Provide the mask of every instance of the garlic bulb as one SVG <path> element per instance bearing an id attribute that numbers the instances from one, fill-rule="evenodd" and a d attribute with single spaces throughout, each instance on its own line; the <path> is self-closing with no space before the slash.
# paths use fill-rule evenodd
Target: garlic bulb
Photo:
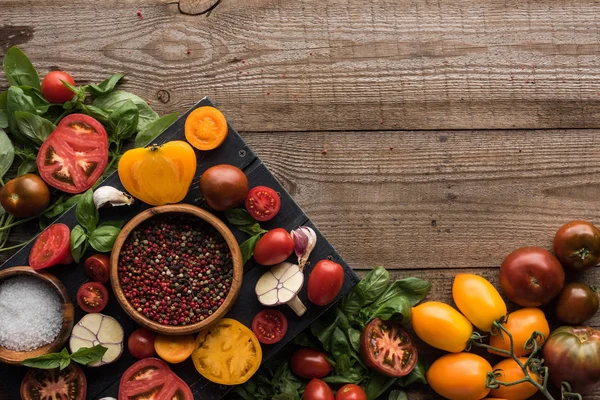
<path id="1" fill-rule="evenodd" d="M 94 191 L 93 196 L 93 200 L 96 207 L 98 209 L 108 204 L 112 206 L 117 206 L 130 205 L 134 203 L 133 197 L 126 193 L 118 189 L 111 186 L 102 186 Z"/>
<path id="2" fill-rule="evenodd" d="M 282 304 L 286 304 L 292 308 L 297 315 L 303 315 L 307 309 L 297 296 L 303 286 L 304 280 L 304 275 L 297 265 L 287 262 L 283 262 L 273 267 L 262 276 L 258 281 L 255 288 L 255 292 L 260 303 L 266 306 L 273 306 Z"/>

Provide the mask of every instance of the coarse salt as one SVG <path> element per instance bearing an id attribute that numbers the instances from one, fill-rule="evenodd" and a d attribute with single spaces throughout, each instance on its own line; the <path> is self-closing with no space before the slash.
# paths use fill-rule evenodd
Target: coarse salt
<path id="1" fill-rule="evenodd" d="M 60 332 L 63 320 L 63 316 L 61 302 L 57 292 L 53 287 L 37 278 L 24 276 L 12 278 L 0 283 L 0 346 L 16 351 L 30 351 L 52 342 Z"/>

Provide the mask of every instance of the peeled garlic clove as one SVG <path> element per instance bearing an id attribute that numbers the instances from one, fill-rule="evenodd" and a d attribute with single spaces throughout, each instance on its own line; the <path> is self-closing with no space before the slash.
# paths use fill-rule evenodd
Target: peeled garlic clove
<path id="1" fill-rule="evenodd" d="M 107 349 L 101 360 L 87 365 L 91 367 L 95 367 L 114 362 L 121 356 L 123 349 L 124 332 L 122 327 L 117 320 L 109 316 L 98 313 L 92 313 L 84 316 L 73 328 L 70 339 L 69 344 L 72 353 L 84 347 L 92 347 L 99 345 L 106 347 Z"/>
<path id="2" fill-rule="evenodd" d="M 302 270 L 307 262 L 310 255 L 314 248 L 316 244 L 317 238 L 316 234 L 313 229 L 307 226 L 303 226 L 292 231 L 291 235 L 294 241 L 294 248 L 298 261 L 299 268 Z"/>
<path id="3" fill-rule="evenodd" d="M 93 196 L 93 200 L 96 207 L 98 209 L 106 205 L 117 206 L 130 205 L 134 203 L 133 197 L 126 193 L 118 189 L 111 186 L 102 186 L 94 191 Z"/>

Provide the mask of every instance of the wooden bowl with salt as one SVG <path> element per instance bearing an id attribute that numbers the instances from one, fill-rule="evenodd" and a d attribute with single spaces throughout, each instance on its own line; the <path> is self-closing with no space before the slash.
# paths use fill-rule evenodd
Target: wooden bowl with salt
<path id="1" fill-rule="evenodd" d="M 182 335 L 195 333 L 216 323 L 228 312 L 237 298 L 242 285 L 243 271 L 243 261 L 240 249 L 235 237 L 226 225 L 216 216 L 200 208 L 186 204 L 175 204 L 158 206 L 144 211 L 137 215 L 126 224 L 117 238 L 113 247 L 110 260 L 110 280 L 116 298 L 125 312 L 140 325 L 159 334 L 172 335 Z M 174 216 L 183 216 L 191 221 L 197 219 L 213 227 L 224 240 L 231 256 L 232 266 L 232 278 L 229 290 L 223 302 L 213 314 L 201 321 L 184 325 L 169 325 L 156 322 L 137 310 L 128 299 L 123 290 L 119 275 L 119 261 L 122 248 L 130 234 L 143 223 L 157 217 Z"/>
<path id="2" fill-rule="evenodd" d="M 74 308 L 69 295 L 65 287 L 60 280 L 53 275 L 45 272 L 36 271 L 27 266 L 17 266 L 0 271 L 0 284 L 8 279 L 18 277 L 31 277 L 34 279 L 38 279 L 48 285 L 55 290 L 58 295 L 61 305 L 63 318 L 59 333 L 50 343 L 29 351 L 21 351 L 11 350 L 5 347 L 0 346 L 0 362 L 8 364 L 16 365 L 20 364 L 23 360 L 59 351 L 61 351 L 70 335 L 74 322 Z M 22 294 L 27 297 L 27 292 Z"/>

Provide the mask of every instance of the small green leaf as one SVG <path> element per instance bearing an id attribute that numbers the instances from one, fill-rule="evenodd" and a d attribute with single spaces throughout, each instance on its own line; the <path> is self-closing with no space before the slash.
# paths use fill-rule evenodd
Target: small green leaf
<path id="1" fill-rule="evenodd" d="M 82 111 L 83 113 L 92 117 L 96 119 L 102 123 L 103 125 L 107 125 L 108 123 L 109 118 L 110 114 L 104 110 L 100 108 L 96 107 L 92 105 L 87 105 L 83 104 L 81 105 Z"/>
<path id="2" fill-rule="evenodd" d="M 376 267 L 367 274 L 347 295 L 343 297 L 340 303 L 340 307 L 345 314 L 352 315 L 356 313 L 364 307 L 373 303 L 386 289 L 390 282 L 389 273 L 384 267 Z"/>
<path id="3" fill-rule="evenodd" d="M 37 165 L 36 160 L 28 158 L 26 158 L 20 164 L 17 172 L 17 176 L 21 176 L 35 171 L 37 169 Z"/>
<path id="4" fill-rule="evenodd" d="M 39 91 L 41 91 L 40 80 L 37 72 L 28 58 L 21 50 L 14 46 L 5 53 L 3 65 L 7 80 L 11 86 L 29 86 L 34 88 Z"/>
<path id="5" fill-rule="evenodd" d="M 84 230 L 81 225 L 77 225 L 71 230 L 70 241 L 70 248 L 71 254 L 73 258 L 76 262 L 79 262 L 87 246 L 86 247 L 87 236 Z"/>
<path id="6" fill-rule="evenodd" d="M 119 233 L 120 233 L 121 229 L 114 226 L 102 226 L 97 228 L 91 233 L 89 241 L 90 245 L 97 251 L 102 252 L 110 252 Z"/>
<path id="7" fill-rule="evenodd" d="M 121 106 L 125 102 L 129 100 L 135 104 L 139 111 L 139 116 L 137 129 L 141 131 L 150 123 L 159 118 L 158 114 L 152 110 L 148 104 L 140 97 L 128 92 L 117 90 L 96 98 L 93 103 L 93 105 L 106 111 L 111 110 L 109 111 L 115 110 Z"/>
<path id="8" fill-rule="evenodd" d="M 118 73 L 110 76 L 110 77 L 98 84 L 93 84 L 87 85 L 86 90 L 95 96 L 99 96 L 113 91 L 116 85 L 124 75 Z"/>
<path id="9" fill-rule="evenodd" d="M 255 234 L 245 241 L 240 245 L 240 248 L 242 255 L 244 265 L 253 255 L 254 248 L 256 244 L 260 238 L 260 234 Z"/>
<path id="10" fill-rule="evenodd" d="M 51 353 L 37 357 L 33 358 L 25 359 L 21 364 L 28 367 L 40 369 L 52 369 L 59 368 L 64 364 L 64 360 L 70 360 L 69 355 L 65 348 L 59 353 Z"/>
<path id="11" fill-rule="evenodd" d="M 75 352 L 71 354 L 71 358 L 73 361 L 83 365 L 88 365 L 88 364 L 99 360 L 103 357 L 107 350 L 107 348 L 101 345 L 97 345 L 90 348 L 81 348 Z"/>
<path id="12" fill-rule="evenodd" d="M 371 377 L 366 385 L 365 390 L 368 399 L 375 399 L 384 393 L 395 383 L 398 378 L 391 377 L 385 376 L 375 372 L 372 372 Z"/>
<path id="13" fill-rule="evenodd" d="M 0 181 L 12 165 L 14 160 L 14 147 L 10 139 L 3 129 L 0 127 Z"/>
<path id="14" fill-rule="evenodd" d="M 239 208 L 235 209 L 225 211 L 225 216 L 227 220 L 230 224 L 234 226 L 241 231 L 251 235 L 263 234 L 269 231 L 261 228 L 258 222 L 252 218 L 246 210 Z"/>
<path id="15" fill-rule="evenodd" d="M 83 226 L 89 233 L 93 232 L 96 227 L 99 220 L 99 213 L 94 204 L 93 199 L 93 189 L 90 189 L 84 193 L 78 203 L 76 209 L 76 217 L 79 224 Z"/>
<path id="16" fill-rule="evenodd" d="M 19 129 L 22 134 L 38 145 L 41 145 L 56 128 L 56 126 L 50 121 L 35 114 L 25 111 L 16 111 L 14 115 Z"/>
<path id="17" fill-rule="evenodd" d="M 83 195 L 81 194 L 77 194 L 65 199 L 61 202 L 57 203 L 54 207 L 43 215 L 48 218 L 54 218 L 62 214 L 76 204 Z"/>
<path id="18" fill-rule="evenodd" d="M 116 227 L 116 228 L 120 229 L 123 227 L 124 223 L 124 221 L 105 221 L 99 225 L 99 227 L 108 226 Z"/>
<path id="19" fill-rule="evenodd" d="M 388 400 L 408 400 L 407 394 L 404 391 L 400 390 L 393 390 L 389 393 L 388 398 Z"/>
<path id="20" fill-rule="evenodd" d="M 164 116 L 148 124 L 136 135 L 134 143 L 134 147 L 143 147 L 151 143 L 155 139 L 177 120 L 179 114 L 173 113 Z"/>
<path id="21" fill-rule="evenodd" d="M 3 92 L 1 93 L 0 94 L 0 128 L 4 129 L 8 127 L 7 103 L 7 92 Z"/>
<path id="22" fill-rule="evenodd" d="M 133 135 L 137 129 L 137 127 L 139 116 L 139 112 L 135 104 L 132 101 L 128 100 L 120 104 L 118 108 L 112 111 L 109 116 L 109 123 L 112 128 L 112 139 L 116 141 L 127 139 Z"/>
<path id="23" fill-rule="evenodd" d="M 20 139 L 25 142 L 27 141 L 26 137 L 20 134 L 20 133 L 15 116 L 16 111 L 26 111 L 34 114 L 38 112 L 31 96 L 27 95 L 21 88 L 14 86 L 10 86 L 7 92 L 7 101 L 6 105 L 9 129 L 11 134 L 16 136 Z"/>

